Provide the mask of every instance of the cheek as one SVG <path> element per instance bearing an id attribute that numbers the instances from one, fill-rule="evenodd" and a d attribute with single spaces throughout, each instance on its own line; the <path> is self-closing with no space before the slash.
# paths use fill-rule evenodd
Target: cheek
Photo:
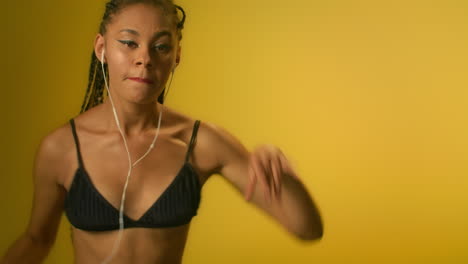
<path id="1" fill-rule="evenodd" d="M 131 60 L 130 59 L 130 58 L 129 54 L 126 53 L 121 51 L 117 51 L 116 53 L 115 51 L 114 59 L 116 63 L 121 63 L 127 61 Z"/>
<path id="2" fill-rule="evenodd" d="M 166 76 L 170 74 L 173 68 L 173 61 L 171 57 L 163 58 L 161 57 L 154 60 L 154 69 L 157 73 L 159 75 L 162 77 L 166 75 Z"/>
<path id="3" fill-rule="evenodd" d="M 116 52 L 115 53 L 114 58 L 114 62 L 116 66 L 121 68 L 126 66 L 130 64 L 131 62 L 131 54 L 127 53 L 129 52 L 124 52 L 119 50 Z"/>
<path id="4" fill-rule="evenodd" d="M 156 68 L 158 68 L 158 65 L 160 69 L 166 73 L 168 73 L 172 71 L 173 64 L 171 60 L 165 60 L 167 61 L 162 61 L 156 64 Z"/>
<path id="5" fill-rule="evenodd" d="M 115 53 L 114 51 L 112 58 L 108 58 L 109 68 L 109 74 L 111 74 L 115 77 L 120 78 L 125 77 L 126 72 L 127 73 L 126 69 L 128 69 L 131 63 L 130 58 L 127 54 L 117 51 Z"/>

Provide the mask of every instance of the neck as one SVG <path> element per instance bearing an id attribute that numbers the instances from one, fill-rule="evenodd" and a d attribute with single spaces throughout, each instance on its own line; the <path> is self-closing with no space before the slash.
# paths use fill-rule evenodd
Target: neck
<path id="1" fill-rule="evenodd" d="M 139 135 L 155 128 L 158 126 L 159 115 L 163 108 L 161 104 L 157 103 L 141 104 L 137 104 L 119 101 L 113 98 L 113 102 L 122 131 L 126 136 Z M 107 118 L 110 129 L 118 131 L 118 127 L 116 123 L 111 103 L 108 97 L 103 104 Z"/>

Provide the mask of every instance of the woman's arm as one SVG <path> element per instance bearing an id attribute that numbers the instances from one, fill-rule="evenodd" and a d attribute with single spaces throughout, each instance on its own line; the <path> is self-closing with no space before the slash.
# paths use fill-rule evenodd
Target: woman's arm
<path id="1" fill-rule="evenodd" d="M 281 224 L 290 232 L 302 240 L 313 240 L 320 239 L 323 235 L 323 224 L 317 208 L 307 190 L 291 167 L 287 160 L 278 149 L 270 145 L 261 147 L 251 153 L 233 136 L 222 128 L 204 121 L 204 125 L 200 127 L 199 142 L 212 152 L 210 156 L 217 157 L 219 166 L 217 172 L 224 177 L 242 193 L 246 196 L 251 196 L 250 201 L 270 215 Z M 260 158 L 270 153 L 272 160 L 282 160 L 283 169 L 279 169 L 279 163 L 272 162 L 273 166 L 262 166 L 267 163 L 259 163 Z M 275 171 L 277 177 L 272 177 Z"/>
<path id="2" fill-rule="evenodd" d="M 58 184 L 58 170 L 61 153 L 60 151 L 61 147 L 55 139 L 56 137 L 51 134 L 43 139 L 36 154 L 33 172 L 34 192 L 33 205 L 31 215 L 28 226 L 24 232 L 9 248 L 0 263 L 3 264 L 24 264 L 42 263 L 48 254 L 55 240 L 63 209 L 63 205 L 65 194 L 65 190 Z"/>

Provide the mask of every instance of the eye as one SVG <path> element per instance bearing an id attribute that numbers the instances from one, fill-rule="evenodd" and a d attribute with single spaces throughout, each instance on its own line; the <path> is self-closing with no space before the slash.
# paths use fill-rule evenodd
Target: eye
<path id="1" fill-rule="evenodd" d="M 161 44 L 159 45 L 155 45 L 154 48 L 156 51 L 164 53 L 170 51 L 171 48 L 172 47 L 166 44 Z"/>
<path id="2" fill-rule="evenodd" d="M 134 41 L 128 40 L 120 40 L 118 41 L 125 45 L 132 48 L 137 47 L 138 47 L 138 43 L 137 45 Z"/>

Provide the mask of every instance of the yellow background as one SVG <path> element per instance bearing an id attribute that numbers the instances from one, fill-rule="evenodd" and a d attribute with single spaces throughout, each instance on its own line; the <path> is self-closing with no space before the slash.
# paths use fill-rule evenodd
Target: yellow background
<path id="1" fill-rule="evenodd" d="M 217 0 L 181 1 L 188 15 L 184 32 L 182 61 L 174 78 L 167 104 L 195 118 L 221 125 L 235 135 L 250 149 L 260 144 L 271 143 L 280 147 L 295 165 L 321 211 L 325 226 L 324 238 L 318 243 L 304 243 L 295 239 L 263 213 L 244 201 L 240 195 L 219 176 L 213 177 L 205 186 L 198 216 L 194 218 L 184 258 L 185 263 L 468 263 L 468 0 L 389 1 L 301 0 L 278 1 L 254 0 L 223 1 Z M 0 254 L 4 254 L 7 247 L 25 228 L 30 212 L 32 193 L 32 167 L 35 149 L 43 136 L 78 113 L 85 93 L 92 44 L 104 9 L 104 1 L 6 1 L 2 18 L 2 57 L 6 58 L 2 71 L 1 187 Z M 63 218 L 56 243 L 46 263 L 71 263 L 72 255 L 68 221 Z"/>

